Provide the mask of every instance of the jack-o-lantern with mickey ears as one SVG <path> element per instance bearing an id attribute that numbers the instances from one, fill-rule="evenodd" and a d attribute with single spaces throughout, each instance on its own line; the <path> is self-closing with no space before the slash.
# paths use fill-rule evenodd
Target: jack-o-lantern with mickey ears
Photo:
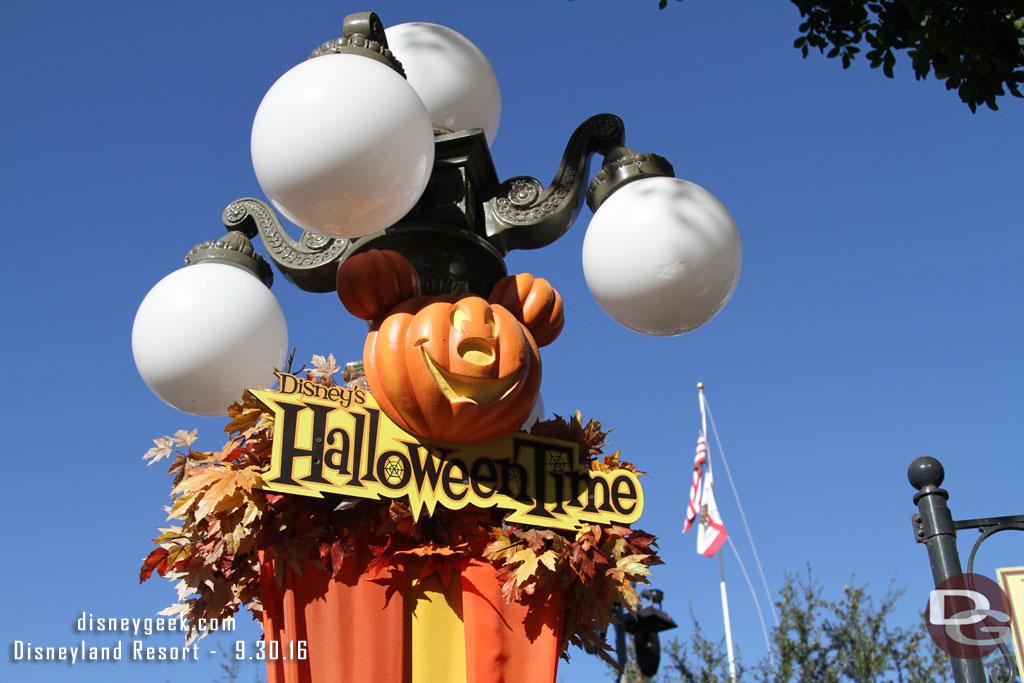
<path id="1" fill-rule="evenodd" d="M 408 261 L 396 252 L 372 250 L 347 258 L 338 272 L 338 294 L 348 311 L 372 324 L 364 346 L 364 369 L 371 393 L 384 412 L 403 429 L 426 440 L 450 443 L 483 443 L 497 440 L 515 431 L 527 420 L 538 396 L 541 380 L 541 363 L 538 348 L 555 340 L 563 327 L 564 314 L 561 296 L 546 280 L 527 274 L 509 276 L 497 282 L 487 299 L 471 294 L 419 295 L 418 277 L 413 288 L 408 284 L 415 273 Z"/>

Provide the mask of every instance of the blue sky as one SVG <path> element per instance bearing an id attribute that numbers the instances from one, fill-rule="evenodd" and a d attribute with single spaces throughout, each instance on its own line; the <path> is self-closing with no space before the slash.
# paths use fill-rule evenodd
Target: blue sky
<path id="1" fill-rule="evenodd" d="M 897 615 L 904 625 L 915 624 L 931 583 L 925 548 L 913 542 L 907 464 L 919 454 L 942 459 L 957 519 L 1021 513 L 1022 314 L 1021 112 L 1019 99 L 974 115 L 935 79 L 917 83 L 903 60 L 890 81 L 861 60 L 849 69 L 791 48 L 800 16 L 785 0 L 688 0 L 658 12 L 655 2 L 524 0 L 515 3 L 397 2 L 347 6 L 334 2 L 94 3 L 6 0 L 0 25 L 2 163 L 8 242 L 16 251 L 0 275 L 7 292 L 4 399 L 3 580 L 0 675 L 4 681 L 214 680 L 221 659 L 208 655 L 199 664 L 62 664 L 11 662 L 10 642 L 75 646 L 74 622 L 82 612 L 144 619 L 175 600 L 168 582 L 137 583 L 138 567 L 162 518 L 170 480 L 139 459 L 156 437 L 197 426 L 202 448 L 220 447 L 222 420 L 190 417 L 161 404 L 138 378 L 131 356 L 130 327 L 142 296 L 197 243 L 221 235 L 221 209 L 239 196 L 260 196 L 248 154 L 251 120 L 268 86 L 322 42 L 338 35 L 346 13 L 373 9 L 387 25 L 416 20 L 445 24 L 465 34 L 489 56 L 501 84 L 504 114 L 492 151 L 499 175 L 551 178 L 570 132 L 589 115 L 607 111 L 623 117 L 631 147 L 667 156 L 680 176 L 710 189 L 732 212 L 743 240 L 743 272 L 733 299 L 710 324 L 680 338 L 647 338 L 617 326 L 590 299 L 579 255 L 589 212 L 558 242 L 540 251 L 512 253 L 508 270 L 545 276 L 564 294 L 568 321 L 562 337 L 544 350 L 544 402 L 553 413 L 579 410 L 614 427 L 612 444 L 648 473 L 643 528 L 658 534 L 665 564 L 654 573 L 682 639 L 689 636 L 688 604 L 709 634 L 721 633 L 717 562 L 695 555 L 693 535 L 680 534 L 699 417 L 695 384 L 703 381 L 772 591 L 809 564 L 833 599 L 852 578 L 882 594 L 890 582 L 907 589 Z M 302 293 L 280 277 L 275 285 L 299 359 L 330 352 L 347 361 L 360 355 L 366 326 L 344 311 L 333 296 Z M 765 654 L 753 602 L 732 555 L 725 557 L 736 643 L 749 664 Z M 978 570 L 1024 565 L 1024 545 L 1016 534 L 1000 534 L 981 547 Z M 736 506 L 722 473 L 715 471 L 721 515 L 753 571 Z M 595 659 L 575 650 L 559 681 L 594 681 L 604 670 Z M 249 624 L 221 644 L 259 637 Z"/>

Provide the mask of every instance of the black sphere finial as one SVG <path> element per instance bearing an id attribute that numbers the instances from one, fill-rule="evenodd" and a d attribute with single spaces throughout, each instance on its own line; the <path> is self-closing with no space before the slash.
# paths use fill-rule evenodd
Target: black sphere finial
<path id="1" fill-rule="evenodd" d="M 910 465 L 908 469 L 908 479 L 911 485 L 916 489 L 921 490 L 928 486 L 939 487 L 942 483 L 944 479 L 944 469 L 941 463 L 937 459 L 927 456 L 923 456 L 915 459 Z"/>

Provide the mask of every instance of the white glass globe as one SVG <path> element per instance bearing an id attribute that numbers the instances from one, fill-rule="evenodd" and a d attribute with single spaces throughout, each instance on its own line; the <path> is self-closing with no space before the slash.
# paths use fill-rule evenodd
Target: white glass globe
<path id="1" fill-rule="evenodd" d="M 243 389 L 272 386 L 275 381 L 273 367 L 282 367 L 288 344 L 284 315 L 275 297 L 263 283 L 242 268 L 218 262 L 202 262 L 173 272 L 156 284 L 143 300 L 136 315 L 132 332 L 132 345 L 135 362 L 141 377 L 156 395 L 176 409 L 200 416 L 225 415 L 229 404 L 240 400 Z"/>
<path id="2" fill-rule="evenodd" d="M 595 213 L 586 232 L 583 247 L 583 271 L 590 291 L 604 311 L 625 327 L 646 334 L 660 336 L 678 335 L 693 330 L 711 319 L 729 301 L 738 281 L 742 260 L 742 250 L 736 226 L 728 211 L 710 192 L 692 182 L 670 177 L 651 177 L 632 181 L 611 194 Z"/>
<path id="3" fill-rule="evenodd" d="M 489 146 L 493 141 L 497 133 L 501 112 L 501 99 L 497 78 L 491 65 L 481 50 L 463 35 L 452 29 L 433 23 L 412 22 L 397 25 L 386 29 L 388 45 L 405 70 L 408 80 L 427 107 L 434 126 L 454 131 L 482 127 Z"/>
<path id="4" fill-rule="evenodd" d="M 258 182 L 274 206 L 290 221 L 309 231 L 335 237 L 359 237 L 390 227 L 407 213 L 420 198 L 432 171 L 434 152 L 433 126 L 423 102 L 405 79 L 383 64 L 357 54 L 329 54 L 303 62 L 285 73 L 268 91 L 255 114 L 251 138 L 252 161 Z"/>

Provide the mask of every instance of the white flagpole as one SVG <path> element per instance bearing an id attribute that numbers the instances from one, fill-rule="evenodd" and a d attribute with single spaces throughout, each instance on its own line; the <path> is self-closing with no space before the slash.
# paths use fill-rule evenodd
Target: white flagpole
<path id="1" fill-rule="evenodd" d="M 727 593 L 724 572 L 724 564 L 720 548 L 718 552 L 720 573 L 720 588 L 728 658 L 731 683 L 736 683 L 736 673 L 734 651 L 731 629 L 731 625 L 728 607 Z M 706 437 L 706 410 L 703 383 L 699 382 L 697 386 L 698 390 L 702 422 L 702 436 Z M 709 448 L 706 459 L 707 474 L 711 476 L 712 468 Z"/>
<path id="2" fill-rule="evenodd" d="M 721 597 L 726 639 L 730 676 L 732 683 L 736 683 L 736 673 L 734 653 L 730 619 L 728 607 L 727 595 L 722 554 L 721 550 L 719 550 L 720 581 Z"/>
<path id="3" fill-rule="evenodd" d="M 701 416 L 701 436 L 707 439 L 707 426 L 706 413 L 705 400 L 703 392 L 703 382 L 698 382 L 697 386 L 699 394 L 699 401 Z"/>

